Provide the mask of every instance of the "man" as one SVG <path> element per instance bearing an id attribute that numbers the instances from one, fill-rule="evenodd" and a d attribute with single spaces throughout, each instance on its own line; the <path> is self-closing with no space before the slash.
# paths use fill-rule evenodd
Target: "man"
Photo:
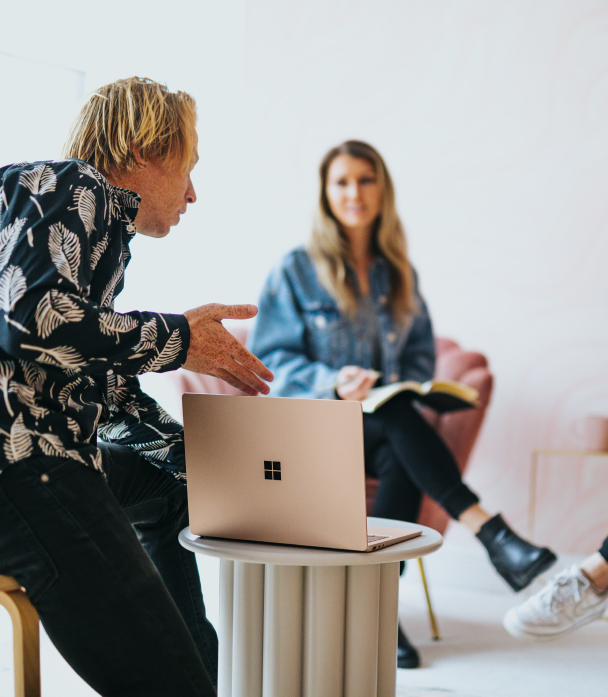
<path id="1" fill-rule="evenodd" d="M 267 393 L 272 374 L 221 326 L 222 318 L 245 319 L 257 313 L 254 306 L 206 305 L 180 315 L 145 312 L 115 313 L 112 302 L 122 288 L 130 241 L 136 232 L 163 238 L 196 197 L 189 174 L 197 160 L 196 109 L 193 98 L 146 79 L 133 78 L 109 84 L 94 93 L 81 110 L 64 150 L 65 161 L 13 165 L 0 169 L 0 546 L 0 574 L 13 576 L 25 587 L 50 638 L 73 668 L 101 695 L 189 696 L 215 694 L 218 640 L 206 617 L 194 556 L 181 548 L 176 535 L 187 523 L 182 427 L 141 390 L 136 375 L 183 368 L 215 375 L 251 394 Z"/>

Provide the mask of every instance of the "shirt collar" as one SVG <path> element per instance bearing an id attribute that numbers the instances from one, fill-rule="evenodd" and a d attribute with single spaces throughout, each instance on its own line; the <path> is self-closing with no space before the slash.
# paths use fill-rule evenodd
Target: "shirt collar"
<path id="1" fill-rule="evenodd" d="M 139 194 L 124 188 L 115 186 L 110 184 L 111 189 L 121 210 L 120 218 L 126 225 L 126 231 L 131 239 L 136 233 L 136 229 L 133 223 L 138 213 L 141 200 Z"/>

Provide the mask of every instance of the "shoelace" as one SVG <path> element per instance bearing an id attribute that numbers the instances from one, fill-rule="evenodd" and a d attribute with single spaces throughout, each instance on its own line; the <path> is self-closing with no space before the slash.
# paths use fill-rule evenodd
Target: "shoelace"
<path id="1" fill-rule="evenodd" d="M 574 566 L 564 570 L 553 579 L 541 593 L 539 597 L 543 604 L 543 608 L 547 614 L 551 614 L 558 610 L 573 599 L 578 603 L 581 598 L 581 591 L 586 590 L 589 585 L 589 581 L 579 573 L 578 567 Z"/>

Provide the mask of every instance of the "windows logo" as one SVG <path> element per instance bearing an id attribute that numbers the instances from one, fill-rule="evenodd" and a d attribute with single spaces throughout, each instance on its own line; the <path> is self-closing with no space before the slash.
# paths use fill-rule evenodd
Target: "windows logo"
<path id="1" fill-rule="evenodd" d="M 281 463 L 276 461 L 264 461 L 264 471 L 265 479 L 270 480 L 281 480 Z"/>

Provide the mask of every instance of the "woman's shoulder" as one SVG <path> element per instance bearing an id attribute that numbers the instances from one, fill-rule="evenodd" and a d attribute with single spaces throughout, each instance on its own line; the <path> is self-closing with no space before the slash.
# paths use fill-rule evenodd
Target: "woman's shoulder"
<path id="1" fill-rule="evenodd" d="M 302 306 L 319 306 L 320 302 L 331 305 L 336 304 L 319 280 L 316 267 L 305 246 L 301 245 L 290 251 L 282 257 L 271 272 L 268 285 L 269 292 L 278 292 L 279 288 L 283 286 L 289 287 Z"/>
<path id="2" fill-rule="evenodd" d="M 283 269 L 298 270 L 305 270 L 307 271 L 314 268 L 314 264 L 307 251 L 305 246 L 301 245 L 291 250 L 284 255 L 278 263 L 278 267 Z"/>
<path id="3" fill-rule="evenodd" d="M 316 281 L 316 270 L 313 262 L 304 246 L 299 246 L 285 254 L 278 262 L 271 273 L 271 276 L 278 277 L 286 277 L 294 281 L 302 283 L 310 283 Z"/>

